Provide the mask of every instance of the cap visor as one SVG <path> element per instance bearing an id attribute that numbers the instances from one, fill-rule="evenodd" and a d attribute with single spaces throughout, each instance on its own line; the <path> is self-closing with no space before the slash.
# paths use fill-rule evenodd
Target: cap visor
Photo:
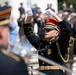
<path id="1" fill-rule="evenodd" d="M 11 31 L 12 29 L 12 28 L 9 23 L 10 23 L 10 20 L 9 19 L 5 19 L 7 20 L 0 21 L 0 26 L 4 26 L 7 25 L 10 29 Z"/>
<path id="2" fill-rule="evenodd" d="M 44 27 L 44 29 L 56 29 L 53 27 Z"/>

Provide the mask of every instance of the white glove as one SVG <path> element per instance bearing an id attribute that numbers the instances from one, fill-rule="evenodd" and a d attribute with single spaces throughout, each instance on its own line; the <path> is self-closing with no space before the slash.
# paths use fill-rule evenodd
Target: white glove
<path id="1" fill-rule="evenodd" d="M 54 13 L 51 9 L 46 10 L 43 14 L 45 16 L 53 17 L 55 15 L 55 11 Z"/>
<path id="2" fill-rule="evenodd" d="M 33 16 L 33 13 L 31 9 L 29 8 L 27 8 L 26 11 L 27 16 Z"/>

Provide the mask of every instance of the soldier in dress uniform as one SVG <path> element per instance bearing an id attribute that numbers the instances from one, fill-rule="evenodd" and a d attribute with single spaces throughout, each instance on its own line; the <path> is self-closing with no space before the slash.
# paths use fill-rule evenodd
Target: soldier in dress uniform
<path id="1" fill-rule="evenodd" d="M 28 73 L 27 66 L 24 61 L 20 56 L 14 54 L 7 50 L 9 43 L 10 38 L 9 40 L 9 33 L 11 29 L 12 31 L 12 29 L 9 24 L 10 22 L 10 21 L 9 17 L 11 13 L 11 9 L 13 8 L 9 7 L 6 7 L 8 8 L 1 7 L 0 10 L 0 75 L 30 75 Z"/>
<path id="2" fill-rule="evenodd" d="M 32 13 L 30 9 L 30 11 L 26 21 L 23 26 L 24 26 L 23 29 L 24 27 L 24 32 L 26 36 L 32 45 L 38 50 L 38 54 L 44 57 L 57 63 L 63 65 L 63 61 L 64 62 L 68 61 L 64 59 L 64 57 L 67 51 L 68 45 L 69 47 L 70 32 L 71 28 L 69 24 L 69 23 L 64 20 L 63 20 L 54 13 L 53 11 L 49 10 L 47 11 L 51 11 L 50 12 L 54 17 L 51 18 L 51 17 L 46 18 L 45 20 L 44 35 L 44 39 L 40 39 L 40 37 L 35 35 L 32 29 L 32 24 L 31 20 L 32 22 L 31 17 L 32 19 L 31 14 L 32 16 L 31 12 Z M 39 69 L 42 73 L 43 72 L 48 75 L 65 75 L 64 71 L 63 73 L 62 67 L 61 69 L 59 66 L 52 65 L 45 62 L 46 61 L 39 60 Z"/>

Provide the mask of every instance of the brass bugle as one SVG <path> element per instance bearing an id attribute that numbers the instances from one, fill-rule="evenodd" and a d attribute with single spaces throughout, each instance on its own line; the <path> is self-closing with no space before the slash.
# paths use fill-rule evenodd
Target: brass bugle
<path id="1" fill-rule="evenodd" d="M 59 64 L 55 62 L 50 59 L 50 60 L 40 55 L 36 54 L 32 52 L 28 52 L 26 51 L 28 55 L 32 56 L 35 55 L 33 56 L 38 56 L 38 59 L 42 60 L 49 64 L 56 66 L 58 66 L 68 72 L 74 74 L 72 75 L 76 75 L 76 72 L 73 71 Z M 14 45 L 14 44 L 10 42 L 9 45 L 12 46 L 17 49 L 21 50 L 24 49 L 20 46 Z"/>

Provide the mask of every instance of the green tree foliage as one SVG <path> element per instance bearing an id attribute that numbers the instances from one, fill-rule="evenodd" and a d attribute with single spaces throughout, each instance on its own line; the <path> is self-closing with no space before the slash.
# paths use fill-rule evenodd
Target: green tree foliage
<path id="1" fill-rule="evenodd" d="M 76 0 L 58 0 L 58 8 L 62 6 L 63 2 L 66 2 L 67 4 L 68 7 L 70 3 L 71 4 L 72 3 L 76 11 Z"/>

